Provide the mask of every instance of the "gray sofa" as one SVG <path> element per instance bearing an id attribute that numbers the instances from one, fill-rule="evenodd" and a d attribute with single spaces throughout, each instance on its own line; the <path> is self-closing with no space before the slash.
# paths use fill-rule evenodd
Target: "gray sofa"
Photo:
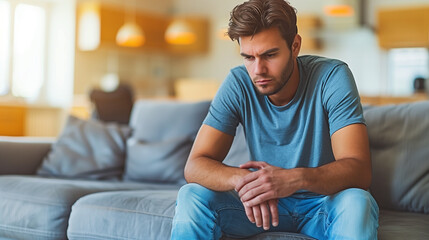
<path id="1" fill-rule="evenodd" d="M 56 139 L 15 138 L 5 137 L 0 138 L 0 239 L 169 239 L 177 191 L 184 183 L 183 168 L 197 131 L 208 110 L 209 102 L 187 103 L 183 102 L 139 100 L 134 106 L 129 126 L 102 123 L 90 120 L 86 121 L 70 117 L 61 135 Z M 373 161 L 373 182 L 370 190 L 380 206 L 379 239 L 429 239 L 429 102 L 391 106 L 365 106 L 364 113 L 367 121 Z M 249 159 L 242 129 L 239 127 L 230 152 L 225 160 L 225 164 L 234 165 Z M 250 239 L 312 239 L 297 233 L 263 233 Z"/>

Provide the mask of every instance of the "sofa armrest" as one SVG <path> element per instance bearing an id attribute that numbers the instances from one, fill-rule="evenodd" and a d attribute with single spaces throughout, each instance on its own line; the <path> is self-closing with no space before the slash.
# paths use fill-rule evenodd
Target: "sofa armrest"
<path id="1" fill-rule="evenodd" d="M 45 138 L 23 137 L 0 137 L 0 175 L 9 174 L 19 174 L 28 175 L 35 174 L 43 159 L 47 154 L 51 148 L 51 146 L 55 140 L 55 138 Z"/>

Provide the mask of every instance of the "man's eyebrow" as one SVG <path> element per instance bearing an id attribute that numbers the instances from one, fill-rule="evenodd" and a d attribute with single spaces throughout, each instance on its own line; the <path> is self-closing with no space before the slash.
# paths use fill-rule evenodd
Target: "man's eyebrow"
<path id="1" fill-rule="evenodd" d="M 261 54 L 261 55 L 265 55 L 277 52 L 279 51 L 279 48 L 271 48 L 273 49 L 269 49 Z"/>
<path id="2" fill-rule="evenodd" d="M 279 48 L 271 48 L 273 49 L 269 49 L 265 51 L 261 54 L 260 55 L 262 56 L 274 53 L 280 50 Z M 240 53 L 241 56 L 246 57 L 252 57 L 252 56 L 242 52 L 243 53 Z"/>
<path id="3" fill-rule="evenodd" d="M 239 54 L 243 57 L 251 57 L 251 56 L 245 53 L 241 53 Z"/>

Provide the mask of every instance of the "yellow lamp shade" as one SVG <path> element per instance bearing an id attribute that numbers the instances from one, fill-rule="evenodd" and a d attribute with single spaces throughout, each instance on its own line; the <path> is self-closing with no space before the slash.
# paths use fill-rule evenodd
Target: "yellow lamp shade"
<path id="1" fill-rule="evenodd" d="M 344 4 L 345 5 L 333 5 L 325 6 L 324 9 L 325 14 L 329 16 L 338 17 L 344 17 L 353 16 L 354 14 L 354 9 L 352 6 Z"/>
<path id="2" fill-rule="evenodd" d="M 165 39 L 169 44 L 178 45 L 188 45 L 194 43 L 196 40 L 196 35 L 192 30 L 191 28 L 185 21 L 181 20 L 174 20 L 168 27 L 165 34 Z"/>
<path id="3" fill-rule="evenodd" d="M 116 39 L 117 44 L 121 46 L 128 47 L 138 47 L 143 45 L 145 41 L 145 37 L 143 32 L 139 26 L 136 23 L 132 22 L 127 22 L 120 28 L 117 34 Z"/>

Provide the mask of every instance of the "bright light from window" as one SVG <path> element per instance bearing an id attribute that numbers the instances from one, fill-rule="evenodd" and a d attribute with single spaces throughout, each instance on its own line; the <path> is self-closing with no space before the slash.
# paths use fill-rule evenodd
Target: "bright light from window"
<path id="1" fill-rule="evenodd" d="M 8 93 L 9 85 L 9 55 L 10 44 L 9 39 L 10 41 L 10 6 L 8 2 L 0 0 L 0 58 L 0 95 L 4 95 Z"/>
<path id="2" fill-rule="evenodd" d="M 413 82 L 416 77 L 423 77 L 425 78 L 429 77 L 429 53 L 428 49 L 424 48 L 404 48 L 402 49 L 394 49 L 390 50 L 388 54 L 389 62 L 389 92 L 393 95 L 408 95 L 413 94 Z"/>
<path id="3" fill-rule="evenodd" d="M 13 66 L 13 78 L 12 91 L 13 95 L 28 98 L 29 100 L 33 100 L 37 98 L 43 83 L 44 78 L 45 58 L 45 36 L 46 14 L 44 8 L 26 4 L 19 4 L 16 8 L 15 13 L 14 38 L 13 49 L 14 53 Z"/>
<path id="4" fill-rule="evenodd" d="M 83 2 L 80 6 L 79 28 L 78 31 L 78 45 L 81 51 L 89 51 L 97 49 L 100 43 L 100 5 L 96 2 Z"/>

